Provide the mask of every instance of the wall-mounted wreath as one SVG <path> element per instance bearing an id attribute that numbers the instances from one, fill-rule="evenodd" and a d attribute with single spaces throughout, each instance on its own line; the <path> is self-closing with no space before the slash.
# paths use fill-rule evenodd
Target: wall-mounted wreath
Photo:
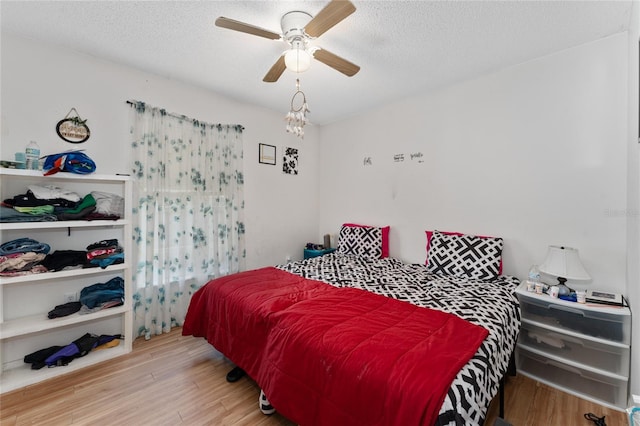
<path id="1" fill-rule="evenodd" d="M 87 120 L 82 120 L 75 108 L 72 108 L 64 119 L 60 120 L 56 126 L 56 131 L 59 137 L 68 142 L 77 144 L 85 142 L 90 136 L 90 131 L 86 123 Z M 75 117 L 70 115 L 75 112 Z"/>

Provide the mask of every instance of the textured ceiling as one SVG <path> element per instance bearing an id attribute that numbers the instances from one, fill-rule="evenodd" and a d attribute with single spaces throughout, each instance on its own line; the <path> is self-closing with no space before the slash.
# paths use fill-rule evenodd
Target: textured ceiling
<path id="1" fill-rule="evenodd" d="M 286 47 L 284 43 L 216 27 L 213 22 L 220 15 L 280 33 L 280 17 L 290 10 L 302 10 L 314 15 L 326 5 L 326 1 L 2 1 L 0 5 L 1 31 L 61 46 L 209 89 L 234 99 L 285 113 L 295 90 L 295 78 L 299 77 L 310 107 L 312 124 L 325 124 L 404 97 L 434 89 L 627 30 L 630 24 L 631 0 L 617 1 L 354 1 L 357 11 L 313 42 L 362 67 L 354 77 L 347 77 L 317 61 L 313 61 L 311 70 L 298 75 L 286 71 L 277 83 L 263 83 L 262 78 Z"/>

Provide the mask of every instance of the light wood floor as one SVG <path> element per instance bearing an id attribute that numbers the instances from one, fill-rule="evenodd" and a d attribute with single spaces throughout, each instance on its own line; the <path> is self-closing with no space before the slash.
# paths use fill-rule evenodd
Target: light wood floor
<path id="1" fill-rule="evenodd" d="M 227 383 L 224 376 L 233 366 L 203 339 L 182 336 L 179 328 L 169 333 L 146 341 L 139 339 L 134 342 L 134 351 L 130 354 L 38 384 L 0 395 L 0 424 L 4 426 L 17 425 L 181 425 L 294 425 L 279 415 L 265 416 L 259 411 L 257 403 L 259 389 L 255 383 L 246 377 L 235 383 Z M 625 413 L 608 409 L 568 395 L 521 376 L 508 379 L 506 387 L 506 420 L 515 426 L 528 425 L 588 426 L 594 424 L 583 419 L 583 413 L 592 412 L 600 416 L 605 415 L 607 426 L 622 426 L 627 424 Z M 497 397 L 490 408 L 486 425 L 492 425 L 498 413 Z"/>

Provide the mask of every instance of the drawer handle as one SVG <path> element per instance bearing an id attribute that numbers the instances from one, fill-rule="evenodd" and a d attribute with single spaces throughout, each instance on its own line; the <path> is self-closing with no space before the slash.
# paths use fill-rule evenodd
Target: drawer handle
<path id="1" fill-rule="evenodd" d="M 582 310 L 561 305 L 554 305 L 556 304 L 548 306 L 552 309 L 562 310 L 563 311 L 579 315 L 584 316 L 584 312 Z"/>

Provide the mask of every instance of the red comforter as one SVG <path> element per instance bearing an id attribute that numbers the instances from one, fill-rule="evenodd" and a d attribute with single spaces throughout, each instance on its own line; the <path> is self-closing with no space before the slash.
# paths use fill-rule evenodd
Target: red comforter
<path id="1" fill-rule="evenodd" d="M 270 267 L 240 273 L 212 280 L 193 295 L 183 328 L 183 334 L 203 337 L 256 381 L 268 397 L 271 404 L 287 418 L 302 425 L 433 425 L 448 390 L 457 373 L 471 357 L 488 334 L 487 330 L 450 314 L 425 308 L 353 288 L 338 288 Z"/>

